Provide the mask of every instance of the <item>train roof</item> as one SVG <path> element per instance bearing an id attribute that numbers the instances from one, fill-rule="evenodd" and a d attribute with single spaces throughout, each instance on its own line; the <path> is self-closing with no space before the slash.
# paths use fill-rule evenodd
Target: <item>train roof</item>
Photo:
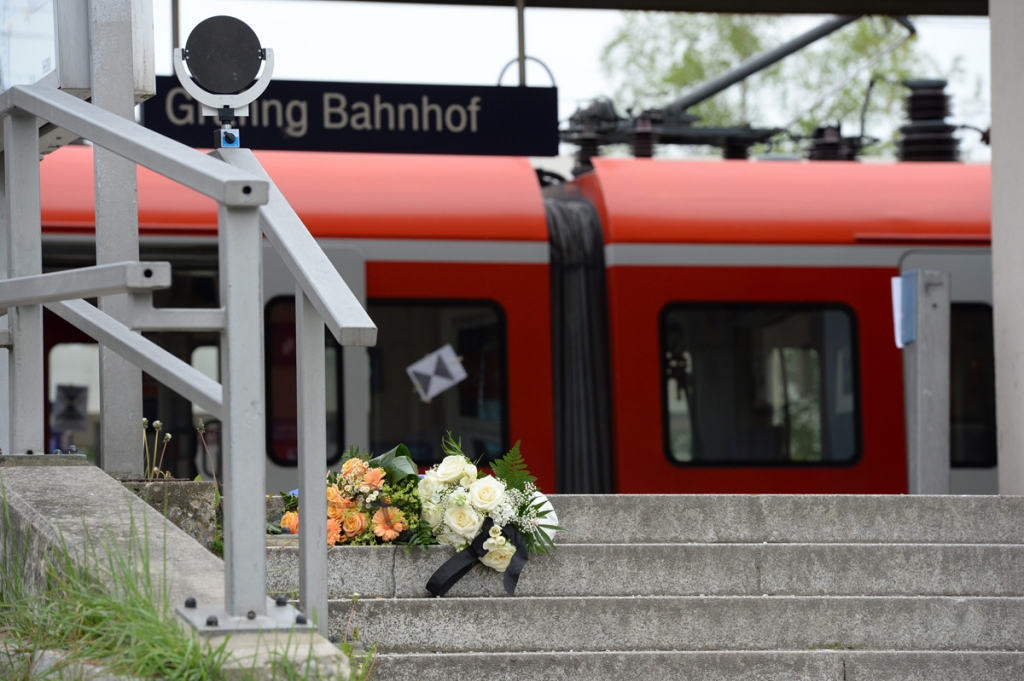
<path id="1" fill-rule="evenodd" d="M 888 163 L 702 161 L 596 158 L 594 171 L 555 191 L 589 197 L 599 209 L 609 243 L 750 243 L 805 244 L 932 243 L 988 244 L 990 239 L 990 168 L 986 165 L 927 163 Z M 313 234 L 319 237 L 401 239 L 547 241 L 545 210 L 536 175 L 525 158 L 295 152 L 257 152 L 257 156 Z M 47 156 L 41 165 L 43 225 L 46 232 L 93 232 L 94 218 L 92 147 L 74 144 Z M 140 167 L 138 176 L 140 232 L 152 235 L 215 235 L 216 209 L 214 201 Z"/>
<path id="2" fill-rule="evenodd" d="M 913 243 L 987 243 L 991 240 L 990 166 L 978 164 L 938 163 L 863 163 L 779 161 L 691 161 L 594 158 L 595 171 L 576 180 L 579 190 L 599 207 L 608 243 L 757 243 L 806 244 Z"/>
<path id="3" fill-rule="evenodd" d="M 547 241 L 547 227 L 542 197 L 535 173 L 526 158 L 356 154 L 263 151 L 255 154 L 311 232 L 318 237 L 350 238 Z M 43 227 L 46 232 L 92 232 L 95 218 L 92 147 L 72 144 L 46 157 L 41 165 Z M 144 168 L 138 168 L 140 233 L 148 234 L 204 236 L 216 234 L 217 213 L 214 201 Z"/>

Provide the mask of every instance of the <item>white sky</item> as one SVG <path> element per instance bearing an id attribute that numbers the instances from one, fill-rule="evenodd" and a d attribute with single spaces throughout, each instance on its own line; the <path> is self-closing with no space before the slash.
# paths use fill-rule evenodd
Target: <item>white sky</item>
<path id="1" fill-rule="evenodd" d="M 276 76 L 285 79 L 308 80 L 464 84 L 495 84 L 502 67 L 517 55 L 516 16 L 514 8 L 466 7 L 311 0 L 179 0 L 182 42 L 197 23 L 210 16 L 225 14 L 235 16 L 252 25 L 263 45 L 275 49 Z M 613 86 L 600 70 L 599 54 L 622 20 L 620 12 L 597 10 L 526 9 L 526 53 L 547 63 L 559 87 L 559 118 L 569 117 L 578 102 L 600 95 L 612 95 Z M 945 70 L 960 56 L 965 75 L 950 84 L 956 121 L 989 127 L 989 27 L 988 18 L 917 17 L 921 48 Z M 171 74 L 170 0 L 154 0 L 157 65 L 158 73 Z M 981 161 L 989 158 L 988 149 L 976 143 L 975 133 L 965 133 L 963 148 L 968 159 Z M 793 34 L 821 21 L 821 17 L 800 16 L 788 20 Z M 528 84 L 547 85 L 550 81 L 542 69 L 531 62 L 527 76 Z M 514 64 L 505 75 L 504 84 L 516 85 L 517 73 Z"/>

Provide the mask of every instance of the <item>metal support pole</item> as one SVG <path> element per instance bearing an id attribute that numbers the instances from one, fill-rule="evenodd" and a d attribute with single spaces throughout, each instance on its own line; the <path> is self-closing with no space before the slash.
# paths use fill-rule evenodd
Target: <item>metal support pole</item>
<path id="1" fill-rule="evenodd" d="M 0 453 L 11 453 L 10 442 L 10 354 L 8 349 L 0 347 Z M 5 162 L 0 161 L 0 279 L 8 279 L 8 244 L 10 224 L 7 215 Z M 9 340 L 9 314 L 0 318 L 0 336 L 6 335 Z"/>
<path id="2" fill-rule="evenodd" d="M 370 449 L 370 368 L 369 355 L 365 347 L 350 345 L 342 348 L 344 384 L 343 391 L 344 427 L 345 445 L 358 446 L 366 450 Z M 366 306 L 366 266 L 365 255 L 356 247 L 349 247 L 332 251 L 332 262 L 364 310 Z"/>
<path id="3" fill-rule="evenodd" d="M 28 276 L 41 273 L 41 222 L 38 129 L 35 116 L 13 111 L 4 121 L 5 194 L 8 225 L 8 273 L 10 277 Z M 45 405 L 43 373 L 43 316 L 40 304 L 9 309 L 10 325 L 14 345 L 10 353 L 10 454 L 45 453 L 43 410 Z"/>
<path id="4" fill-rule="evenodd" d="M 104 470 L 118 477 L 137 477 L 142 476 L 144 463 L 139 444 L 142 414 L 142 371 L 109 349 L 100 345 L 100 456 Z M 134 101 L 132 0 L 92 0 L 90 10 L 92 67 L 92 104 L 134 122 Z M 136 164 L 101 147 L 95 146 L 94 151 L 96 210 L 96 259 L 98 265 L 139 260 Z M 131 304 L 127 293 L 99 298 L 99 309 L 121 322 L 130 323 Z"/>
<path id="5" fill-rule="evenodd" d="M 311 301 L 297 283 L 295 301 L 296 319 L 299 506 L 300 524 L 299 541 L 299 592 L 300 606 L 316 624 L 319 632 L 325 637 L 328 633 L 327 545 L 326 540 L 327 507 L 324 487 L 326 474 L 325 337 L 323 321 Z"/>
<path id="6" fill-rule="evenodd" d="M 262 265 L 262 240 L 257 207 L 231 207 L 219 206 L 220 300 L 225 309 L 225 328 L 221 335 L 221 370 L 223 393 L 222 449 L 224 457 L 224 518 L 225 608 L 231 615 L 245 617 L 250 611 L 260 616 L 266 611 L 265 460 L 266 453 L 263 354 Z"/>
<path id="7" fill-rule="evenodd" d="M 180 15 L 179 0 L 171 0 L 172 35 L 172 48 L 176 49 L 180 47 Z"/>
<path id="8" fill-rule="evenodd" d="M 1024 81 L 1020 73 L 1020 64 L 1024 63 L 1024 42 L 1020 38 L 1024 29 L 1024 4 L 1016 0 L 990 0 L 992 75 L 992 248 L 994 335 L 996 374 L 999 494 L 1024 495 L 1024 343 L 1024 309 L 1020 304 L 1021 293 L 1024 289 L 1024 269 L 1020 268 L 1019 257 L 1024 251 L 1024 194 L 1018 185 L 1024 175 L 1024 131 L 1019 124 L 1019 114 L 1024 108 Z"/>
<path id="9" fill-rule="evenodd" d="M 902 328 L 906 420 L 909 494 L 949 494 L 950 454 L 950 276 L 948 272 L 913 270 L 902 274 L 903 321 Z"/>
<path id="10" fill-rule="evenodd" d="M 526 85 L 526 60 L 525 37 L 525 0 L 516 0 L 518 27 L 518 54 L 519 76 L 519 85 L 525 87 Z"/>

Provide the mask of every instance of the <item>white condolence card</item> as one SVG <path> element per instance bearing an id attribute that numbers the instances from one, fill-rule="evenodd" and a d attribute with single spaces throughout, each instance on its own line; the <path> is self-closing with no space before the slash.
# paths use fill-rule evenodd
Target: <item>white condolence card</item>
<path id="1" fill-rule="evenodd" d="M 422 359 L 408 366 L 406 370 L 416 390 L 424 402 L 430 402 L 433 398 L 467 378 L 467 373 L 463 367 L 461 361 L 449 343 L 441 348 L 427 355 Z"/>

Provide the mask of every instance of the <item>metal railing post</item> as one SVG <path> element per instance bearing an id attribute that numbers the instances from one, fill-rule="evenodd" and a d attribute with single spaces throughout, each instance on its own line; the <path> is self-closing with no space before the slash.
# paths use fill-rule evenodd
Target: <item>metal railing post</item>
<path id="1" fill-rule="evenodd" d="M 9 350 L 5 348 L 0 348 L 0 453 L 5 454 L 11 453 L 10 442 L 10 357 Z M 8 266 L 8 245 L 10 224 L 7 215 L 5 176 L 5 161 L 0 160 L 0 279 L 7 279 L 9 275 Z M 0 333 L 8 331 L 9 327 L 10 315 L 4 315 L 0 320 Z"/>
<path id="2" fill-rule="evenodd" d="M 326 474 L 325 349 L 325 335 L 323 321 L 311 301 L 297 283 L 295 300 L 296 312 L 298 451 L 300 521 L 299 546 L 300 606 L 315 622 L 321 635 L 328 636 L 327 546 L 326 541 L 327 506 L 324 488 Z"/>
<path id="3" fill-rule="evenodd" d="M 904 381 L 908 470 L 908 490 L 910 494 L 948 494 L 950 469 L 950 274 L 944 271 L 914 270 L 902 273 L 902 325 Z"/>
<path id="4" fill-rule="evenodd" d="M 4 119 L 5 198 L 7 223 L 7 269 L 9 278 L 41 274 L 41 221 L 38 128 L 35 116 L 14 109 Z M 10 390 L 9 422 L 10 433 L 10 454 L 45 454 L 43 410 L 45 406 L 43 363 L 43 310 L 41 305 L 30 305 L 8 309 L 8 315 L 14 344 L 9 354 Z"/>
<path id="5" fill-rule="evenodd" d="M 221 204 L 219 208 L 220 301 L 225 310 L 225 327 L 221 335 L 221 371 L 223 391 L 223 427 L 222 438 L 225 489 L 223 497 L 224 519 L 225 608 L 231 615 L 244 617 L 250 612 L 260 615 L 266 613 L 265 432 L 262 285 L 262 240 L 257 207 L 235 207 Z"/>
<path id="6" fill-rule="evenodd" d="M 139 443 L 142 416 L 142 371 L 130 362 L 101 344 L 99 349 L 100 369 L 100 458 L 103 469 L 115 477 L 142 477 L 144 465 Z M 91 0 L 90 8 L 92 71 L 92 104 L 134 122 L 134 97 L 132 0 Z M 98 265 L 139 260 L 136 164 L 132 161 L 96 145 L 94 152 L 96 221 L 96 261 Z M 130 320 L 131 302 L 128 293 L 99 297 L 98 308 L 125 324 Z"/>

